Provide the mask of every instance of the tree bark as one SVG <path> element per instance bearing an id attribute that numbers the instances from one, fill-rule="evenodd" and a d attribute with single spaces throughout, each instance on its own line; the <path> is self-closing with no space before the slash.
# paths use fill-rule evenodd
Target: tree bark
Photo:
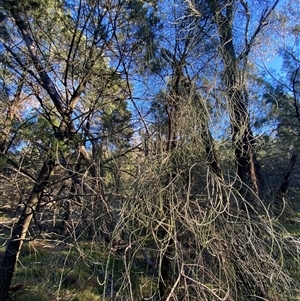
<path id="1" fill-rule="evenodd" d="M 287 192 L 289 185 L 290 177 L 294 169 L 294 167 L 297 161 L 298 155 L 298 154 L 293 153 L 292 155 L 286 171 L 285 172 L 280 186 L 278 189 L 273 211 L 274 211 L 275 216 L 280 217 L 284 210 L 285 204 L 285 196 Z"/>
<path id="2" fill-rule="evenodd" d="M 4 256 L 1 263 L 0 272 L 0 301 L 8 301 L 8 295 L 16 264 L 21 247 L 35 212 L 35 211 L 41 200 L 43 195 L 43 191 L 48 184 L 49 177 L 54 167 L 54 162 L 51 160 L 47 160 L 44 164 L 41 170 L 36 183 L 34 187 L 22 213 L 17 223 L 14 227 L 11 238 L 8 242 Z"/>
<path id="3" fill-rule="evenodd" d="M 217 0 L 209 0 L 208 3 L 218 30 L 221 46 L 221 53 L 224 64 L 224 84 L 226 88 L 226 94 L 230 112 L 229 112 L 232 131 L 232 141 L 234 149 L 237 173 L 244 190 L 248 191 L 245 187 L 250 187 L 253 192 L 258 196 L 263 183 L 262 178 L 256 156 L 253 150 L 254 138 L 250 125 L 250 121 L 248 109 L 248 96 L 245 85 L 246 77 L 246 69 L 239 70 L 239 66 L 242 56 L 237 57 L 234 45 L 233 28 L 233 3 L 228 3 L 226 7 L 221 7 Z M 244 59 L 245 65 L 247 65 L 247 56 L 250 49 L 247 49 L 247 53 L 244 53 Z M 250 47 L 252 45 L 246 45 Z"/>

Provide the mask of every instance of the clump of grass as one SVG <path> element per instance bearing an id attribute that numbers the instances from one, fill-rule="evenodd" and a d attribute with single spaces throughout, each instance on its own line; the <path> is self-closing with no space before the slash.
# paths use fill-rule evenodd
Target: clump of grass
<path id="1" fill-rule="evenodd" d="M 300 237 L 300 222 L 296 221 L 298 222 L 288 223 L 284 224 L 285 229 L 289 232 L 289 234 L 296 237 Z"/>
<path id="2" fill-rule="evenodd" d="M 39 292 L 26 292 L 23 294 L 19 295 L 16 299 L 16 301 L 51 301 L 53 300 L 47 293 L 38 291 Z"/>
<path id="3" fill-rule="evenodd" d="M 72 300 L 75 301 L 99 301 L 101 300 L 99 294 L 96 294 L 90 290 L 84 290 L 76 295 L 76 297 Z"/>
<path id="4" fill-rule="evenodd" d="M 157 283 L 153 281 L 153 279 L 152 278 L 145 275 L 141 275 L 139 278 L 139 290 L 141 297 L 149 298 L 151 296 L 155 294 L 156 291 L 157 293 L 158 288 Z"/>

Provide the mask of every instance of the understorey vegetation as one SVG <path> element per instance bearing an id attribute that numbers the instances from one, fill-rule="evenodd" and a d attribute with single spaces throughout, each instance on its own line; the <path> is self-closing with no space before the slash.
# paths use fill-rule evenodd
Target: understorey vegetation
<path id="1" fill-rule="evenodd" d="M 50 300 L 77 301 L 115 300 L 190 301 L 295 301 L 300 299 L 300 256 L 299 141 L 300 125 L 300 5 L 291 0 L 196 0 L 192 1 L 162 0 L 75 0 L 1 0 L 0 8 L 0 301 Z"/>

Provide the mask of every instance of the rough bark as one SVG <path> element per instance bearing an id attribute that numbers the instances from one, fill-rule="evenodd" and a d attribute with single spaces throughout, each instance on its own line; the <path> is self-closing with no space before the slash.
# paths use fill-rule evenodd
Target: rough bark
<path id="1" fill-rule="evenodd" d="M 14 227 L 11 237 L 7 244 L 6 250 L 3 257 L 1 264 L 0 271 L 0 301 L 8 301 L 8 295 L 16 264 L 21 247 L 35 212 L 35 211 L 41 200 L 43 195 L 43 191 L 48 184 L 48 180 L 51 173 L 54 167 L 54 162 L 51 160 L 47 160 L 44 164 L 41 170 L 36 183 L 34 187 L 22 213 L 17 223 Z"/>
<path id="2" fill-rule="evenodd" d="M 239 70 L 239 65 L 242 58 L 247 66 L 247 56 L 250 50 L 252 41 L 247 43 L 245 53 L 241 56 L 237 56 L 234 45 L 233 26 L 233 3 L 231 2 L 226 5 L 226 8 L 220 6 L 219 1 L 209 0 L 208 4 L 212 13 L 213 18 L 218 30 L 221 46 L 221 53 L 224 64 L 224 84 L 226 88 L 226 94 L 229 107 L 230 119 L 232 130 L 232 142 L 235 150 L 234 151 L 236 164 L 237 174 L 244 188 L 249 186 L 256 195 L 260 195 L 260 189 L 263 185 L 262 177 L 260 173 L 260 169 L 253 149 L 254 139 L 250 125 L 250 121 L 248 109 L 248 97 L 245 84 L 246 80 L 246 69 Z"/>

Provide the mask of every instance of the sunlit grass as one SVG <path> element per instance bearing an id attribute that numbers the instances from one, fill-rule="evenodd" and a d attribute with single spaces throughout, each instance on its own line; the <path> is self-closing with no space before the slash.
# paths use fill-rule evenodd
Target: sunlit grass
<path id="1" fill-rule="evenodd" d="M 39 240 L 24 243 L 19 259 L 12 286 L 19 284 L 24 285 L 17 293 L 13 293 L 14 300 L 18 301 L 53 300 L 58 300 L 66 301 L 71 300 L 84 301 L 109 300 L 121 286 L 126 287 L 130 280 L 137 301 L 143 297 L 148 297 L 153 295 L 158 288 L 153 278 L 144 273 L 142 264 L 133 268 L 128 276 L 122 258 L 98 246 L 84 241 L 76 245 L 52 243 L 39 239 Z"/>

